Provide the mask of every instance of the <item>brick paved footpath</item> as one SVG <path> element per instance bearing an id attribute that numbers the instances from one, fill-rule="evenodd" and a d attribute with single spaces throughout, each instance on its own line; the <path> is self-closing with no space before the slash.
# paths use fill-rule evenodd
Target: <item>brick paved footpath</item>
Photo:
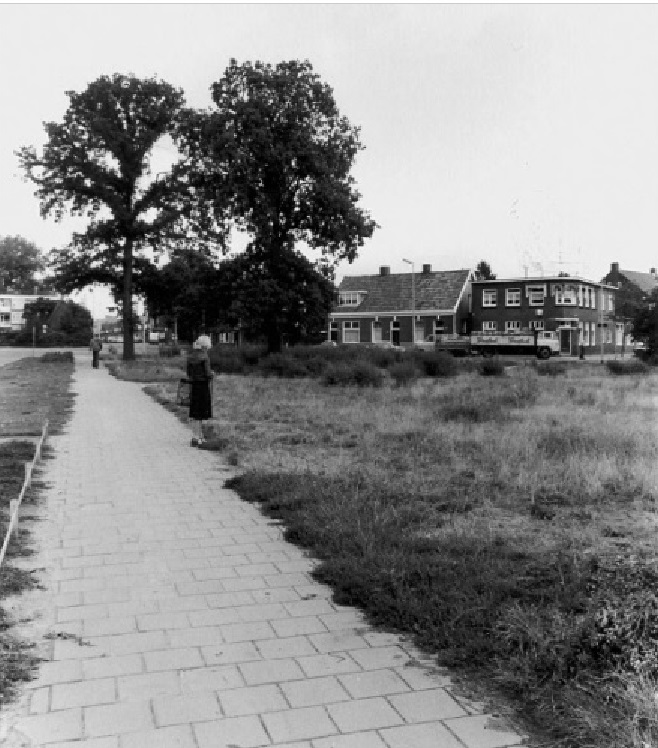
<path id="1" fill-rule="evenodd" d="M 77 353 L 75 412 L 64 433 L 48 440 L 56 459 L 43 462 L 46 491 L 42 521 L 33 528 L 42 550 L 32 565 L 43 566 L 44 591 L 33 593 L 41 614 L 35 625 L 44 657 L 37 679 L 26 685 L 18 703 L 0 714 L 0 744 L 8 747 L 47 746 L 51 748 L 210 748 L 271 746 L 305 748 L 500 748 L 522 742 L 497 721 L 450 692 L 450 680 L 401 639 L 367 627 L 357 610 L 332 604 L 328 589 L 310 579 L 313 561 L 282 538 L 281 528 L 221 485 L 229 473 L 219 455 L 190 448 L 190 430 L 141 391 L 142 385 L 115 380 L 105 369 L 92 370 L 88 355 Z"/>

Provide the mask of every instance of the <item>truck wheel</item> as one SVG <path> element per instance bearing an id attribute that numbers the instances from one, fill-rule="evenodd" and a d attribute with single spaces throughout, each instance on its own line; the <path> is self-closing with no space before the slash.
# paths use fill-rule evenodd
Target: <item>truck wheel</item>
<path id="1" fill-rule="evenodd" d="M 537 354 L 537 358 L 544 360 L 549 359 L 551 354 L 550 349 L 547 347 L 542 347 L 538 349 Z"/>

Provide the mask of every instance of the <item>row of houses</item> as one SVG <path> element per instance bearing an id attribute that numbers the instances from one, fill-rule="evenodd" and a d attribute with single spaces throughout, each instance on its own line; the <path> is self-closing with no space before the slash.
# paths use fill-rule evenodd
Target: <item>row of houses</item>
<path id="1" fill-rule="evenodd" d="M 408 346 L 438 335 L 467 335 L 472 332 L 493 333 L 516 333 L 543 330 L 558 333 L 562 355 L 577 355 L 581 352 L 617 351 L 630 345 L 630 318 L 617 311 L 617 295 L 622 293 L 625 300 L 632 291 L 637 299 L 645 297 L 658 286 L 658 277 L 654 268 L 648 273 L 620 270 L 618 263 L 613 263 L 607 276 L 598 282 L 571 275 L 480 280 L 472 269 L 433 271 L 430 264 L 424 264 L 420 273 L 391 273 L 389 267 L 381 267 L 378 275 L 345 276 L 339 285 L 337 301 L 329 317 L 327 339 L 339 343 L 364 343 Z"/>

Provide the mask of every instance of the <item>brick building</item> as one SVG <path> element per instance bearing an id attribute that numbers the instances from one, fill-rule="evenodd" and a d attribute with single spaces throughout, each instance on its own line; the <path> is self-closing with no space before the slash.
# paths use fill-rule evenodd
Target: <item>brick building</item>
<path id="1" fill-rule="evenodd" d="M 614 352 L 624 346 L 623 324 L 615 320 L 615 306 L 616 286 L 599 283 L 572 276 L 556 276 L 536 278 L 515 278 L 472 282 L 472 331 L 508 333 L 542 330 L 559 332 L 561 355 L 578 355 L 582 344 L 584 353 L 599 353 L 603 344 L 603 351 Z"/>
<path id="2" fill-rule="evenodd" d="M 327 333 L 328 339 L 338 343 L 359 343 L 390 344 L 403 346 L 424 340 L 431 334 L 466 334 L 469 326 L 471 285 L 474 275 L 472 270 L 432 271 L 430 264 L 424 264 L 420 273 L 390 274 L 390 267 L 381 267 L 378 275 L 345 276 L 339 286 L 337 302 L 330 315 Z"/>

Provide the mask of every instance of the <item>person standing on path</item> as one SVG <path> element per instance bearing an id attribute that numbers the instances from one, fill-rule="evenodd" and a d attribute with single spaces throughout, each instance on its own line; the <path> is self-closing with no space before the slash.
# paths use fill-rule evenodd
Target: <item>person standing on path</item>
<path id="1" fill-rule="evenodd" d="M 92 364 L 93 368 L 98 369 L 99 365 L 100 352 L 102 349 L 102 342 L 100 338 L 96 335 L 91 338 L 90 344 L 90 348 L 92 352 Z"/>
<path id="2" fill-rule="evenodd" d="M 203 421 L 212 418 L 212 396 L 211 387 L 213 375 L 211 368 L 207 351 L 211 346 L 211 341 L 208 336 L 202 335 L 194 342 L 192 351 L 188 357 L 186 365 L 187 378 L 191 382 L 190 395 L 189 416 L 193 423 L 193 431 L 198 431 L 198 436 L 194 436 L 191 441 L 191 446 L 202 446 L 204 442 L 203 433 Z"/>

